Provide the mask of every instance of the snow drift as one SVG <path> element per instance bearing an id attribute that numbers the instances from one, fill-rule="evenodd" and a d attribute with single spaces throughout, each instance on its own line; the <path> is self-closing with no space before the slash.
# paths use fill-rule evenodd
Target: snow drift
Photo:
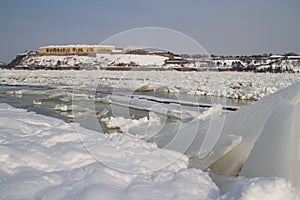
<path id="1" fill-rule="evenodd" d="M 159 150 L 155 144 L 147 143 L 142 140 L 122 134 L 107 135 L 81 128 L 76 124 L 68 124 L 60 120 L 39 115 L 14 108 L 5 104 L 0 104 L 0 195 L 0 199 L 124 199 L 190 199 L 205 200 L 210 199 L 215 200 L 220 199 L 224 200 L 229 199 L 268 199 L 298 199 L 296 194 L 289 182 L 281 178 L 253 178 L 241 182 L 233 181 L 232 189 L 228 189 L 222 196 L 219 189 L 209 176 L 209 174 L 196 169 L 187 169 L 188 160 L 186 156 L 167 150 L 160 151 L 154 156 L 149 156 L 151 152 Z M 78 136 L 77 131 L 81 132 L 81 137 L 85 137 L 86 141 L 85 145 L 91 147 L 111 163 L 129 171 L 133 169 L 141 171 L 149 171 L 148 173 L 126 173 L 112 168 L 100 162 L 89 152 L 85 148 Z M 178 158 L 162 169 L 154 171 L 149 170 L 158 163 L 167 163 L 175 157 Z M 119 151 L 120 148 L 133 152 L 144 152 L 139 156 L 129 156 Z M 112 149 L 112 144 L 119 147 Z"/>

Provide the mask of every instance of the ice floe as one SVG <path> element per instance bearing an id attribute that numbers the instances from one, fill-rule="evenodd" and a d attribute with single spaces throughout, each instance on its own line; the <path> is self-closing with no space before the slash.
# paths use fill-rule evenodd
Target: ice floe
<path id="1" fill-rule="evenodd" d="M 134 91 L 141 91 L 141 88 L 146 87 L 148 91 L 155 91 L 173 93 L 181 92 L 193 95 L 197 95 L 214 96 L 231 98 L 249 100 L 257 100 L 288 86 L 300 80 L 299 74 L 282 74 L 235 72 L 188 72 L 164 71 L 109 71 L 99 70 L 87 71 L 83 70 L 79 71 L 51 71 L 37 70 L 33 71 L 9 70 L 1 70 L 0 81 L 2 84 L 23 85 L 43 85 L 61 87 L 71 87 L 75 88 L 82 87 L 93 89 L 95 90 L 97 86 L 127 89 Z"/>

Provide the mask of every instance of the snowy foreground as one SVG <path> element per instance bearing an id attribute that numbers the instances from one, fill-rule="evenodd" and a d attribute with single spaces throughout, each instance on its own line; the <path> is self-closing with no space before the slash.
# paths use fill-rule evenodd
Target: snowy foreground
<path id="1" fill-rule="evenodd" d="M 188 167 L 190 161 L 187 156 L 176 151 L 159 148 L 153 143 L 148 143 L 136 137 L 126 134 L 105 134 L 85 129 L 74 123 L 68 124 L 60 120 L 28 112 L 24 110 L 16 109 L 6 104 L 0 104 L 0 199 L 198 199 L 216 199 L 220 200 L 231 199 L 298 199 L 296 189 L 299 194 L 299 152 L 300 84 L 296 84 L 262 99 L 256 103 L 242 108 L 238 111 L 227 114 L 226 118 L 221 131 L 219 140 L 214 144 L 210 142 L 212 138 L 204 138 L 205 157 L 197 163 L 200 167 L 211 162 L 210 167 L 213 171 L 228 174 L 239 169 L 243 166 L 240 175 L 253 178 L 221 176 Z M 183 147 L 186 140 L 192 133 L 196 133 L 194 141 L 203 140 L 203 132 L 208 125 L 221 120 L 223 116 L 213 116 L 212 120 L 196 125 L 197 119 L 189 123 L 178 131 L 177 142 Z M 198 142 L 194 142 L 185 154 L 192 154 L 199 151 Z M 213 126 L 207 131 L 215 136 L 214 131 L 219 131 Z M 227 141 L 233 138 L 237 141 L 234 146 Z M 174 150 L 178 148 L 175 140 Z M 228 145 L 232 149 L 228 152 Z"/>
<path id="2" fill-rule="evenodd" d="M 86 87 L 91 90 L 95 90 L 97 86 L 127 89 L 131 90 L 148 91 L 154 90 L 154 91 L 174 93 L 182 92 L 193 95 L 199 95 L 225 97 L 234 99 L 257 100 L 262 98 L 278 90 L 286 87 L 300 80 L 299 74 L 276 74 L 262 73 L 258 74 L 245 72 L 241 73 L 235 72 L 227 72 L 223 73 L 217 72 L 188 72 L 164 71 L 124 71 L 126 72 L 97 70 L 89 71 L 52 71 L 36 70 L 32 71 L 12 70 L 0 70 L 0 83 L 4 84 L 23 85 L 43 85 L 60 87 L 64 87 L 68 86 L 73 87 Z"/>
<path id="3" fill-rule="evenodd" d="M 259 199 L 298 199 L 289 182 L 282 178 L 254 178 L 250 179 L 213 177 L 220 188 L 213 182 L 208 173 L 195 169 L 187 169 L 188 158 L 182 154 L 167 150 L 159 149 L 153 144 L 125 135 L 105 135 L 82 128 L 75 124 L 67 124 L 60 120 L 27 112 L 23 110 L 13 108 L 5 104 L 0 104 L 0 125 L 1 129 L 0 138 L 0 199 L 146 199 Z M 97 156 L 88 152 L 86 148 L 92 149 L 93 153 L 98 152 Z M 128 173 L 133 169 L 141 173 Z M 117 165 L 119 169 L 114 169 Z"/>
<path id="4" fill-rule="evenodd" d="M 85 129 L 74 123 L 66 123 L 60 120 L 17 109 L 5 104 L 0 104 L 0 199 L 216 199 L 220 200 L 231 199 L 297 199 L 300 192 L 299 154 L 300 126 L 300 83 L 296 83 L 300 78 L 298 74 L 272 74 L 199 72 L 151 71 L 144 72 L 132 71 L 127 72 L 105 71 L 30 71 L 0 70 L 0 84 L 44 86 L 67 90 L 73 92 L 73 104 L 86 98 L 96 101 L 115 101 L 120 104 L 132 101 L 134 107 L 149 108 L 149 118 L 133 120 L 115 116 L 101 120 L 109 128 L 120 128 L 122 133 L 106 134 Z M 158 115 L 162 109 L 140 99 L 132 98 L 136 90 L 176 93 L 181 92 L 193 95 L 217 96 L 243 99 L 260 100 L 231 113 L 221 114 L 223 105 L 215 105 L 197 116 L 190 110 L 174 113 L 182 119 L 188 118 L 185 125 L 175 130 L 175 137 L 170 141 L 161 137 L 154 143 L 140 139 L 147 133 L 137 134 L 150 124 L 157 128 L 164 122 Z M 128 96 L 112 95 L 111 99 L 99 99 L 92 95 L 97 86 L 130 90 L 134 92 Z M 64 111 L 78 108 L 65 106 L 55 106 L 56 110 Z M 22 95 L 26 90 L 12 91 L 15 96 Z M 171 111 L 177 105 L 175 100 L 169 104 Z M 32 104 L 39 105 L 43 103 L 35 100 Z M 151 132 L 158 133 L 154 128 L 150 128 Z M 137 132 L 136 136 L 127 133 Z M 166 99 L 154 98 L 161 101 Z"/>

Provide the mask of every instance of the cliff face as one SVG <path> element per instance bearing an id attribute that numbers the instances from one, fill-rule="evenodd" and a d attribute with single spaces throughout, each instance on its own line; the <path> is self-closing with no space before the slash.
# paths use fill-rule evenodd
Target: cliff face
<path id="1" fill-rule="evenodd" d="M 0 62 L 0 68 L 5 69 L 12 69 L 16 67 L 16 66 L 21 64 L 23 59 L 28 55 L 25 54 L 19 54 L 19 56 L 18 54 L 14 60 L 13 60 L 8 64 L 7 64 Z"/>
<path id="2" fill-rule="evenodd" d="M 39 56 L 36 54 L 26 54 L 22 55 L 18 55 L 12 62 L 8 64 L 7 68 L 10 69 L 28 69 L 32 70 L 37 69 L 48 69 L 52 70 L 67 69 L 79 69 L 79 65 L 85 66 L 84 65 L 84 63 L 89 63 L 92 65 L 94 63 L 90 60 L 83 62 L 86 58 L 86 56 Z"/>

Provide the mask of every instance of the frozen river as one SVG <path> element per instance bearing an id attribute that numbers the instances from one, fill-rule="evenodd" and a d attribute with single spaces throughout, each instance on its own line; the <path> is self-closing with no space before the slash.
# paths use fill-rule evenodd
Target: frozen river
<path id="1" fill-rule="evenodd" d="M 297 81 L 300 77 L 288 75 L 229 73 L 201 73 L 184 73 L 180 74 L 171 72 L 159 73 L 130 73 L 123 77 L 116 72 L 101 74 L 104 72 L 82 72 L 85 77 L 76 77 L 76 72 L 14 71 L 3 71 L 0 76 L 1 144 L 1 164 L 2 194 L 9 199 L 13 197 L 32 199 L 43 197 L 56 197 L 65 193 L 69 195 L 69 188 L 78 193 L 93 196 L 95 190 L 102 195 L 105 190 L 108 195 L 117 193 L 114 188 L 123 196 L 138 195 L 146 196 L 157 188 L 162 188 L 160 194 L 194 194 L 195 199 L 240 199 L 244 196 L 268 199 L 297 199 L 292 186 L 298 190 L 298 171 L 295 164 L 289 160 L 270 166 L 270 158 L 274 161 L 291 157 L 289 152 L 298 152 L 289 141 L 283 140 L 282 135 L 286 138 L 297 136 L 297 129 L 289 129 L 298 123 L 299 83 L 275 94 L 270 94 Z M 232 97 L 257 99 L 263 98 L 255 103 L 248 101 L 236 100 Z M 3 103 L 38 113 L 39 115 L 13 108 Z M 208 168 L 215 172 L 225 176 L 216 176 L 204 171 Z M 295 170 L 295 174 L 291 178 L 287 172 Z M 277 142 L 285 147 L 277 152 L 278 148 Z M 243 175 L 236 178 L 226 176 L 239 174 Z M 278 170 L 284 164 L 285 170 Z M 97 184 L 97 190 L 92 189 Z M 162 166 L 162 170 L 155 171 Z M 263 177 L 267 174 L 272 177 Z"/>
<path id="2" fill-rule="evenodd" d="M 17 108 L 21 108 L 44 115 L 61 119 L 67 122 L 72 122 L 77 121 L 84 127 L 93 130 L 99 131 L 99 125 L 105 131 L 107 131 L 105 126 L 101 122 L 101 118 L 106 117 L 121 117 L 125 118 L 138 119 L 149 116 L 149 112 L 155 112 L 159 114 L 168 117 L 167 125 L 180 121 L 187 122 L 193 119 L 194 116 L 190 116 L 184 111 L 194 112 L 195 114 L 203 112 L 215 104 L 222 104 L 224 112 L 228 112 L 233 111 L 239 107 L 249 103 L 249 101 L 241 101 L 224 98 L 189 95 L 183 93 L 169 94 L 171 93 L 147 91 L 147 92 L 123 90 L 104 87 L 97 87 L 97 91 L 90 91 L 86 90 L 76 91 L 71 87 L 62 87 L 58 88 L 43 86 L 17 85 L 10 85 L 2 84 L 0 87 L 0 103 L 7 103 Z M 96 125 L 92 117 L 97 114 L 98 122 Z M 161 113 L 161 109 L 154 108 L 167 108 L 167 111 Z M 180 113 L 175 115 L 171 112 L 175 110 Z"/>

